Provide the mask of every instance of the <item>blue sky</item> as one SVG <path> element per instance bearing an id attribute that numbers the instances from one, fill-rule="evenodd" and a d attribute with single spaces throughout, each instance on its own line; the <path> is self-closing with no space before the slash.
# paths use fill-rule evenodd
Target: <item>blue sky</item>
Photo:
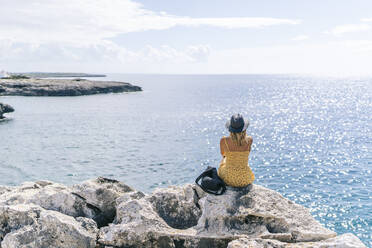
<path id="1" fill-rule="evenodd" d="M 97 1 L 87 0 L 16 0 L 10 1 L 0 0 L 0 69 L 11 71 L 73 71 L 96 72 L 147 73 L 295 73 L 338 75 L 359 75 L 372 74 L 369 67 L 372 57 L 372 1 L 366 0 L 337 0 L 270 0 L 253 1 L 245 0 L 187 0 L 101 0 Z"/>

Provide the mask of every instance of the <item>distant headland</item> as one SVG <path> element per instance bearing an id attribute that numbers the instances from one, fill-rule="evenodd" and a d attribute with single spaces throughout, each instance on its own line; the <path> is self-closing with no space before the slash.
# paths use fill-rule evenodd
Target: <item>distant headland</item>
<path id="1" fill-rule="evenodd" d="M 76 96 L 97 94 L 106 93 L 112 93 L 129 92 L 142 91 L 142 88 L 125 82 L 107 81 L 94 81 L 80 78 L 68 79 L 56 79 L 53 77 L 79 77 L 77 76 L 89 77 L 106 76 L 104 75 L 99 75 L 79 73 L 36 73 L 28 74 L 26 73 L 22 74 L 8 73 L 6 77 L 0 78 L 0 96 L 9 96 L 13 95 L 24 96 Z M 52 77 L 54 78 L 47 78 Z"/>

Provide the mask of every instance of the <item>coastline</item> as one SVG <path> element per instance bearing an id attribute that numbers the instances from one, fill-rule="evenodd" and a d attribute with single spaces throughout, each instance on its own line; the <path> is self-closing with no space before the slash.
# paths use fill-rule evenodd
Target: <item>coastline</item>
<path id="1" fill-rule="evenodd" d="M 117 180 L 99 177 L 73 186 L 68 186 L 48 181 L 25 182 L 19 186 L 0 186 L 0 244 L 2 248 L 19 247 L 98 247 L 102 248 L 115 247 L 223 247 L 233 248 L 254 247 L 342 247 L 346 248 L 359 247 L 366 247 L 354 234 L 344 234 L 337 236 L 335 232 L 325 228 L 311 216 L 309 210 L 285 198 L 277 192 L 255 184 L 248 192 L 228 190 L 223 196 L 206 195 L 198 186 L 191 184 L 156 189 L 152 194 L 144 194 Z"/>
<path id="2" fill-rule="evenodd" d="M 131 92 L 142 91 L 141 87 L 133 85 L 129 83 L 112 81 L 95 81 L 83 79 L 47 79 L 32 78 L 28 79 L 0 79 L 0 96 L 74 96 L 89 95 L 107 93 L 112 93 Z"/>

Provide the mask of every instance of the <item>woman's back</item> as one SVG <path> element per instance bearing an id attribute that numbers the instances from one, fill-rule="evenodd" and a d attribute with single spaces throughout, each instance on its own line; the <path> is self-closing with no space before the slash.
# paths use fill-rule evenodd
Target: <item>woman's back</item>
<path id="1" fill-rule="evenodd" d="M 221 139 L 220 148 L 221 146 L 221 153 L 224 157 L 220 165 L 218 172 L 219 175 L 227 185 L 235 187 L 242 187 L 246 186 L 254 181 L 254 175 L 251 169 L 248 164 L 248 160 L 252 142 L 253 141 L 251 137 L 247 137 L 245 141 L 245 145 L 238 146 L 233 142 L 231 138 L 225 137 Z"/>

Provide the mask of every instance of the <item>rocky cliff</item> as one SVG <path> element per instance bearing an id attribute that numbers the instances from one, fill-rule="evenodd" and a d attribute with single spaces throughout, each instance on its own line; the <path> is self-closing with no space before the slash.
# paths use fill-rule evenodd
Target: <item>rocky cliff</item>
<path id="1" fill-rule="evenodd" d="M 129 83 L 108 81 L 93 81 L 82 79 L 39 79 L 32 78 L 28 79 L 0 79 L 0 96 L 10 95 L 33 96 L 73 96 L 88 95 L 104 93 L 114 93 L 125 92 L 142 91 L 141 87 L 133 85 Z"/>
<path id="2" fill-rule="evenodd" d="M 9 105 L 1 103 L 0 104 L 0 120 L 6 117 L 2 116 L 6 113 L 14 112 L 14 108 Z"/>
<path id="3" fill-rule="evenodd" d="M 214 248 L 277 247 L 341 247 L 345 248 L 365 247 L 357 237 L 351 234 L 336 235 L 333 231 L 326 229 L 311 216 L 309 210 L 285 198 L 276 192 L 258 185 L 242 190 L 236 190 L 229 188 L 223 196 L 207 195 L 195 185 L 173 186 L 166 188 L 157 189 L 151 194 L 145 194 L 115 180 L 103 178 L 96 178 L 70 187 L 47 181 L 27 182 L 15 187 L 0 186 L 0 248 L 73 247 L 111 248 L 126 247 L 153 247 L 157 248 L 206 247 Z"/>

